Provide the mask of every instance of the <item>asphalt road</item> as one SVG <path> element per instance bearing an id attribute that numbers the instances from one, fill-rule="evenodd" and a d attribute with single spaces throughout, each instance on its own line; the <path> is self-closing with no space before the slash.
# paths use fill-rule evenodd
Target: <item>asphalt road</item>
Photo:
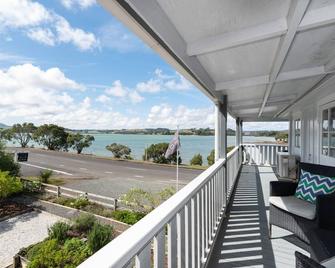
<path id="1" fill-rule="evenodd" d="M 37 149 L 25 149 L 29 154 L 28 162 L 21 163 L 21 172 L 23 176 L 38 176 L 41 170 L 51 169 L 57 177 L 61 177 L 66 182 L 64 186 L 84 191 L 112 197 L 118 197 L 132 188 L 140 188 L 154 192 L 168 186 L 176 186 L 176 168 L 174 167 L 124 161 L 119 161 L 91 156 L 85 155 L 78 155 L 70 153 L 48 151 Z M 198 170 L 179 168 L 179 182 L 180 188 L 184 186 L 203 171 Z"/>

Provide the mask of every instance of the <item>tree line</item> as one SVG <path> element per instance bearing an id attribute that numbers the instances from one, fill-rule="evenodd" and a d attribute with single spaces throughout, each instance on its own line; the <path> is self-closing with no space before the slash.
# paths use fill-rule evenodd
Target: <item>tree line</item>
<path id="1" fill-rule="evenodd" d="M 32 123 L 25 123 L 21 124 L 14 124 L 11 128 L 5 129 L 0 132 L 0 138 L 9 141 L 18 142 L 22 148 L 26 148 L 28 146 L 29 142 L 34 141 L 40 145 L 45 147 L 49 150 L 62 151 L 67 151 L 71 149 L 75 150 L 79 155 L 83 150 L 85 148 L 91 146 L 94 140 L 94 136 L 88 135 L 83 135 L 79 133 L 72 133 L 68 132 L 65 128 L 54 124 L 45 124 L 37 127 Z"/>

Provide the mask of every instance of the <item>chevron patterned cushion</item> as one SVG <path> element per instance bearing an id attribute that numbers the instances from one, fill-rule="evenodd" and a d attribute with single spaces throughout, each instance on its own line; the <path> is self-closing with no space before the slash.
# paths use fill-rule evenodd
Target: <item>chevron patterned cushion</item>
<path id="1" fill-rule="evenodd" d="M 316 198 L 318 195 L 329 194 L 334 192 L 335 190 L 335 177 L 326 177 L 321 175 L 313 174 L 309 172 L 302 170 L 301 169 L 301 174 L 299 182 L 296 191 L 295 195 L 296 197 L 309 202 L 314 203 L 316 202 Z"/>

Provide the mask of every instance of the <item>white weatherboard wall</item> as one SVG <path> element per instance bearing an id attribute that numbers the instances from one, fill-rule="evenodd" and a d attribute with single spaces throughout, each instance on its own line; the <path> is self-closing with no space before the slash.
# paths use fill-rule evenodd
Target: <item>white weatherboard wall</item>
<path id="1" fill-rule="evenodd" d="M 306 162 L 327 165 L 335 166 L 335 158 L 327 157 L 321 155 L 321 112 L 325 105 L 334 102 L 335 107 L 335 77 L 332 77 L 319 88 L 313 91 L 293 106 L 289 111 L 291 120 L 299 118 L 301 119 L 301 148 L 296 148 L 294 144 L 294 122 L 291 127 L 290 134 L 292 138 L 292 153 L 300 157 L 301 161 Z"/>

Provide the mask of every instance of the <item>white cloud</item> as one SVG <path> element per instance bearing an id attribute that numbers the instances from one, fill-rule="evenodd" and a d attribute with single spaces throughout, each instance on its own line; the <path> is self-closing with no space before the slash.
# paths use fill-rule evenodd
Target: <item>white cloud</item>
<path id="1" fill-rule="evenodd" d="M 57 41 L 61 43 L 72 43 L 81 50 L 89 50 L 99 45 L 99 41 L 96 39 L 94 34 L 92 33 L 86 32 L 82 29 L 76 28 L 71 27 L 67 20 L 66 20 L 62 17 L 57 16 L 59 17 L 57 19 L 55 28 L 57 33 Z"/>
<path id="2" fill-rule="evenodd" d="M 96 101 L 104 104 L 107 104 L 111 102 L 111 98 L 103 94 L 101 95 L 99 95 L 96 99 Z"/>
<path id="3" fill-rule="evenodd" d="M 122 85 L 121 81 L 119 80 L 115 80 L 117 81 L 114 81 L 111 87 L 105 90 L 105 93 L 108 95 L 116 97 L 121 99 L 124 101 L 129 101 L 133 103 L 138 103 L 143 101 L 145 99 L 135 90 L 131 90 L 128 88 Z"/>
<path id="4" fill-rule="evenodd" d="M 28 0 L 12 0 L 8 1 L 0 1 L 0 24 L 3 27 L 11 27 L 15 28 L 32 26 L 36 26 L 42 23 L 48 22 L 52 20 L 52 15 L 44 6 L 37 2 L 33 2 Z"/>
<path id="5" fill-rule="evenodd" d="M 0 52 L 0 62 L 5 62 L 18 63 L 22 64 L 23 63 L 32 63 L 34 60 L 32 58 L 26 57 L 19 55 L 8 53 L 4 53 Z"/>
<path id="6" fill-rule="evenodd" d="M 147 118 L 146 122 L 149 127 L 163 127 L 174 128 L 178 125 L 182 128 L 189 128 L 210 127 L 214 127 L 214 111 L 213 107 L 205 108 L 189 108 L 185 106 L 181 105 L 177 107 L 173 107 L 168 104 L 159 104 L 161 105 L 156 105 L 151 108 Z"/>
<path id="7" fill-rule="evenodd" d="M 159 80 L 158 80 L 151 79 L 146 82 L 141 82 L 136 85 L 136 89 L 141 92 L 154 93 L 161 91 L 161 84 Z"/>
<path id="8" fill-rule="evenodd" d="M 131 91 L 133 92 L 129 92 L 128 95 L 131 102 L 137 104 L 135 103 L 139 103 L 143 101 L 145 99 L 136 91 Z"/>
<path id="9" fill-rule="evenodd" d="M 68 9 L 72 9 L 76 7 L 79 7 L 81 9 L 85 9 L 96 4 L 96 1 L 94 0 L 61 0 L 61 4 L 66 8 Z"/>
<path id="10" fill-rule="evenodd" d="M 58 124 L 70 128 L 122 128 L 139 127 L 141 122 L 140 117 L 134 116 L 128 117 L 119 113 L 108 110 L 102 111 L 93 107 L 91 98 L 86 97 L 79 101 L 75 100 L 70 94 L 71 90 L 78 90 L 82 88 L 81 84 L 69 78 L 58 68 L 53 68 L 45 70 L 29 64 L 13 66 L 5 70 L 0 70 L 1 97 L 0 100 L 0 122 L 6 122 L 10 124 L 27 121 L 37 124 L 52 123 Z"/>
<path id="11" fill-rule="evenodd" d="M 152 78 L 145 82 L 140 82 L 136 85 L 136 89 L 140 92 L 153 93 L 157 93 L 162 91 L 171 90 L 180 91 L 184 91 L 188 90 L 192 88 L 192 84 L 183 77 L 183 76 L 176 72 L 175 75 L 170 75 L 164 74 L 162 70 L 158 69 L 157 68 L 154 72 L 154 78 Z"/>
<path id="12" fill-rule="evenodd" d="M 31 39 L 39 42 L 50 46 L 54 46 L 55 44 L 55 36 L 51 30 L 46 28 L 47 29 L 39 28 L 35 28 L 30 30 L 27 32 L 28 37 Z"/>
<path id="13" fill-rule="evenodd" d="M 48 9 L 41 4 L 30 0 L 12 0 L 8 1 L 0 1 L 0 29 L 21 29 L 31 39 L 45 45 L 54 46 L 55 44 L 66 43 L 71 43 L 81 50 L 90 50 L 99 46 L 99 41 L 93 33 L 87 32 L 79 28 L 73 28 L 65 18 Z M 82 3 L 89 1 L 90 0 L 86 0 Z"/>
<path id="14" fill-rule="evenodd" d="M 118 22 L 114 22 L 101 27 L 98 34 L 101 46 L 114 50 L 118 52 L 123 53 L 143 51 L 150 51 L 144 43 L 137 37 L 126 29 L 123 25 Z"/>

